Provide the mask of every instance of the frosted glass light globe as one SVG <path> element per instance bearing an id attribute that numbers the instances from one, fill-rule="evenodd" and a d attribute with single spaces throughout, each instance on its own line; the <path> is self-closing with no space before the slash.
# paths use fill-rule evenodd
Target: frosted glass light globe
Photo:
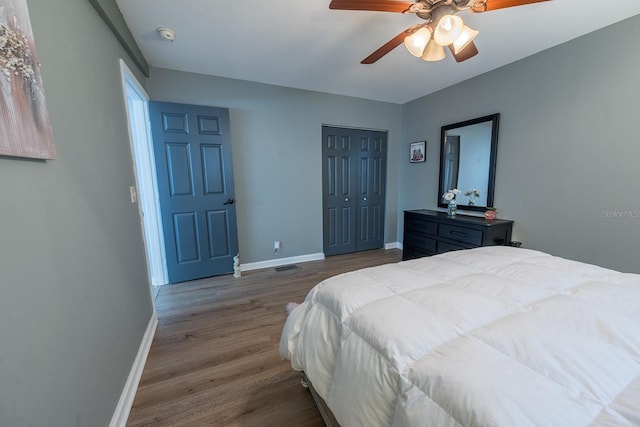
<path id="1" fill-rule="evenodd" d="M 453 43 L 462 33 L 464 26 L 463 20 L 459 16 L 453 15 L 446 15 L 441 18 L 436 27 L 434 34 L 435 41 L 442 46 L 447 46 Z"/>

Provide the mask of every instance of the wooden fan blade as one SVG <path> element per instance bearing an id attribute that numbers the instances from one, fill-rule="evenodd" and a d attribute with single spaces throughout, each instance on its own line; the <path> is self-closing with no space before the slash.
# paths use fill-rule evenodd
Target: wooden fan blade
<path id="1" fill-rule="evenodd" d="M 478 54 L 478 50 L 475 43 L 471 42 L 470 44 L 457 54 L 454 51 L 453 44 L 449 45 L 449 48 L 457 63 L 459 63 L 471 58 Z"/>
<path id="2" fill-rule="evenodd" d="M 480 4 L 472 6 L 471 9 L 474 12 L 483 12 L 512 7 L 542 2 L 551 0 L 486 0 L 485 5 Z"/>
<path id="3" fill-rule="evenodd" d="M 329 6 L 330 9 L 345 10 L 359 10 L 370 11 L 393 12 L 402 13 L 409 9 L 414 3 L 405 1 L 385 0 L 332 0 Z"/>
<path id="4" fill-rule="evenodd" d="M 373 64 L 394 49 L 399 45 L 403 43 L 404 39 L 419 29 L 422 25 L 416 25 L 411 27 L 410 27 L 405 30 L 386 43 L 362 61 L 361 60 L 361 64 Z"/>

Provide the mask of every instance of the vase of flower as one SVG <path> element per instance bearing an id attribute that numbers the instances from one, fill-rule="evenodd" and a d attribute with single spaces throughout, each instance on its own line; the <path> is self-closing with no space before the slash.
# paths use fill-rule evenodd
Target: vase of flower
<path id="1" fill-rule="evenodd" d="M 457 203 L 455 199 L 449 201 L 447 212 L 448 214 L 448 216 L 453 217 L 456 215 L 457 207 Z"/>
<path id="2" fill-rule="evenodd" d="M 457 189 L 452 189 L 443 194 L 443 199 L 448 202 L 448 208 L 447 210 L 448 216 L 452 216 L 451 217 L 456 215 L 457 206 L 456 195 L 461 192 Z"/>

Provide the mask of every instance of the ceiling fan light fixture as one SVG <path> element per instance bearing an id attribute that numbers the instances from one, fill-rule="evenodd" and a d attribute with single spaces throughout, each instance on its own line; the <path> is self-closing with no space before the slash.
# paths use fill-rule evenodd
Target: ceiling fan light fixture
<path id="1" fill-rule="evenodd" d="M 407 49 L 413 56 L 420 57 L 423 53 L 428 43 L 431 38 L 431 32 L 428 28 L 423 27 L 418 30 L 409 36 L 404 39 L 404 44 Z"/>
<path id="2" fill-rule="evenodd" d="M 447 46 L 453 43 L 462 33 L 464 25 L 462 18 L 456 15 L 445 15 L 437 23 L 434 33 L 434 38 L 436 42 L 442 46 Z"/>
<path id="3" fill-rule="evenodd" d="M 422 55 L 423 60 L 432 62 L 439 61 L 445 58 L 445 51 L 443 46 L 439 44 L 432 38 L 428 43 Z"/>
<path id="4" fill-rule="evenodd" d="M 452 45 L 454 50 L 454 53 L 457 54 L 466 48 L 476 37 L 480 32 L 472 29 L 465 25 L 462 32 L 458 38 L 454 41 Z"/>

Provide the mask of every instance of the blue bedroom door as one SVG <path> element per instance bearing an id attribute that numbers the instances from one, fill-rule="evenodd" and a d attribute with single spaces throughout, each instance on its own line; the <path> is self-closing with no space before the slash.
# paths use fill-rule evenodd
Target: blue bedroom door
<path id="1" fill-rule="evenodd" d="M 236 209 L 232 165 L 229 114 L 227 109 L 211 107 L 150 101 L 149 108 L 158 186 L 168 274 L 170 284 L 233 272 L 233 258 L 238 252 Z"/>

